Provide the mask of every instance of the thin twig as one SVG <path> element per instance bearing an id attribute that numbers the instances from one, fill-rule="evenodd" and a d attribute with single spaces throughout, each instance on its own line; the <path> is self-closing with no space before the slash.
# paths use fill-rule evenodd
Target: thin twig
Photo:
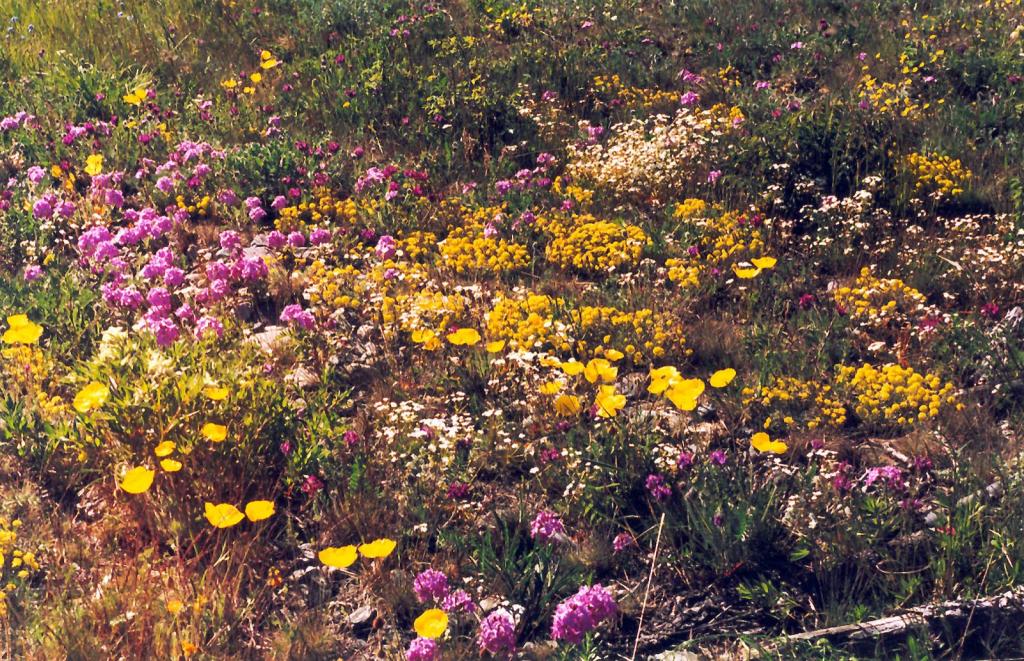
<path id="1" fill-rule="evenodd" d="M 634 661 L 638 650 L 640 637 L 642 632 L 643 623 L 651 585 L 657 562 L 660 545 L 660 541 L 665 517 L 665 513 L 663 512 L 660 519 L 654 552 L 643 601 L 638 625 L 638 629 L 630 661 Z"/>

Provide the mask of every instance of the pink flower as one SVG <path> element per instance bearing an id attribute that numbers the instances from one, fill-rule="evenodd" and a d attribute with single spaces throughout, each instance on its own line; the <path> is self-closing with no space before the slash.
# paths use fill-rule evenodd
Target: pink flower
<path id="1" fill-rule="evenodd" d="M 541 510 L 536 515 L 530 526 L 530 533 L 532 538 L 540 542 L 547 542 L 552 539 L 563 536 L 565 532 L 565 528 L 563 523 L 559 517 L 555 513 L 548 510 Z"/>
<path id="2" fill-rule="evenodd" d="M 516 641 L 515 624 L 512 615 L 502 607 L 492 612 L 480 623 L 477 640 L 480 650 L 496 655 L 501 653 L 510 654 L 515 650 Z"/>
<path id="3" fill-rule="evenodd" d="M 577 593 L 560 604 L 556 609 L 552 629 L 552 637 L 557 640 L 565 640 L 574 644 L 580 643 L 585 635 L 594 629 L 603 621 L 612 617 L 617 611 L 617 605 L 611 595 L 602 585 L 598 584 L 590 587 L 581 586 Z"/>
<path id="4" fill-rule="evenodd" d="M 449 593 L 448 579 L 445 574 L 433 569 L 427 569 L 416 576 L 413 585 L 413 589 L 419 602 L 422 603 L 440 601 L 448 597 Z"/>
<path id="5" fill-rule="evenodd" d="M 406 657 L 407 661 L 435 661 L 439 656 L 439 650 L 437 642 L 433 639 L 418 637 L 411 642 L 409 647 L 406 652 Z"/>

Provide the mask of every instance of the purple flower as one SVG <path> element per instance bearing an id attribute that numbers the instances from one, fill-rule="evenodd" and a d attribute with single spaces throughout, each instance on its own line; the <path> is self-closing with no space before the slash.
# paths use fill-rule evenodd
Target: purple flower
<path id="1" fill-rule="evenodd" d="M 229 252 L 241 247 L 241 239 L 237 232 L 230 230 L 225 230 L 220 233 L 219 238 L 220 247 L 224 250 Z"/>
<path id="2" fill-rule="evenodd" d="M 452 613 L 456 612 L 469 613 L 475 612 L 477 608 L 470 595 L 464 590 L 461 589 L 451 593 L 442 600 L 442 609 L 447 612 Z"/>
<path id="3" fill-rule="evenodd" d="M 540 542 L 545 543 L 555 538 L 562 536 L 565 532 L 565 528 L 563 523 L 556 513 L 546 510 L 541 510 L 536 515 L 530 526 L 530 534 L 532 538 Z"/>
<path id="4" fill-rule="evenodd" d="M 321 245 L 330 242 L 332 237 L 331 232 L 328 230 L 323 228 L 319 228 L 310 233 L 309 239 L 312 245 Z"/>
<path id="5" fill-rule="evenodd" d="M 203 316 L 196 322 L 195 335 L 198 339 L 204 339 L 211 336 L 222 337 L 224 332 L 223 324 L 216 317 L 208 316 Z"/>
<path id="6" fill-rule="evenodd" d="M 691 467 L 694 461 L 694 454 L 685 450 L 680 452 L 676 462 L 677 467 L 681 470 Z"/>
<path id="7" fill-rule="evenodd" d="M 515 625 L 512 615 L 505 608 L 498 608 L 480 622 L 477 640 L 480 650 L 496 655 L 501 653 L 510 654 L 514 651 L 516 642 Z"/>
<path id="8" fill-rule="evenodd" d="M 654 499 L 659 502 L 667 500 L 671 495 L 671 488 L 665 484 L 664 478 L 659 474 L 651 474 L 646 477 L 645 487 Z"/>
<path id="9" fill-rule="evenodd" d="M 53 214 L 53 207 L 50 201 L 46 198 L 39 198 L 33 205 L 33 214 L 36 219 L 49 219 Z"/>
<path id="10" fill-rule="evenodd" d="M 171 295 L 164 287 L 155 287 L 147 293 L 147 301 L 152 309 L 165 312 L 171 310 Z"/>
<path id="11" fill-rule="evenodd" d="M 284 247 L 287 243 L 287 237 L 281 232 L 277 230 L 274 230 L 267 235 L 267 246 L 274 250 L 278 250 Z"/>
<path id="12" fill-rule="evenodd" d="M 174 189 L 175 184 L 173 179 L 168 176 L 161 176 L 157 181 L 155 185 L 157 189 L 166 194 L 170 194 Z"/>
<path id="13" fill-rule="evenodd" d="M 449 594 L 448 579 L 444 573 L 433 569 L 427 569 L 416 576 L 413 585 L 413 589 L 419 602 L 424 603 L 444 600 Z"/>
<path id="14" fill-rule="evenodd" d="M 45 178 L 46 174 L 45 170 L 39 166 L 31 166 L 27 172 L 27 178 L 33 185 L 37 184 Z"/>
<path id="15" fill-rule="evenodd" d="M 38 265 L 30 265 L 25 268 L 23 277 L 26 282 L 32 282 L 40 278 L 43 273 L 42 268 Z"/>
<path id="16" fill-rule="evenodd" d="M 282 195 L 277 195 L 271 203 L 271 207 L 275 210 L 281 210 L 287 206 L 287 201 L 286 197 Z"/>
<path id="17" fill-rule="evenodd" d="M 375 252 L 378 258 L 382 260 L 388 260 L 393 258 L 397 251 L 397 244 L 394 238 L 390 235 L 381 235 L 375 248 Z"/>
<path id="18" fill-rule="evenodd" d="M 574 644 L 580 643 L 585 635 L 594 629 L 601 622 L 613 616 L 617 611 L 616 603 L 610 593 L 602 585 L 598 584 L 590 587 L 581 586 L 577 593 L 560 604 L 556 609 L 552 629 L 552 637 L 557 640 L 565 640 Z"/>
<path id="19" fill-rule="evenodd" d="M 292 232 L 288 235 L 288 244 L 294 248 L 299 248 L 305 246 L 305 237 L 301 232 L 296 230 Z"/>
<path id="20" fill-rule="evenodd" d="M 612 543 L 614 553 L 620 553 L 636 545 L 636 542 L 633 536 L 627 532 L 622 532 L 615 536 Z"/>
<path id="21" fill-rule="evenodd" d="M 727 455 L 724 451 L 720 449 L 716 449 L 709 454 L 709 460 L 713 463 L 719 465 L 725 465 L 727 462 Z"/>
<path id="22" fill-rule="evenodd" d="M 184 271 L 182 269 L 175 267 L 169 267 L 164 274 L 164 283 L 170 287 L 176 287 L 183 283 L 185 275 Z"/>
<path id="23" fill-rule="evenodd" d="M 312 314 L 308 310 L 303 310 L 301 306 L 297 304 L 290 304 L 284 308 L 280 316 L 280 321 L 287 323 L 293 326 L 301 327 L 305 330 L 311 330 L 315 325 L 315 320 Z"/>
<path id="24" fill-rule="evenodd" d="M 435 661 L 439 655 L 439 650 L 437 642 L 432 639 L 418 637 L 411 641 L 411 642 L 406 654 L 407 661 Z"/>
<path id="25" fill-rule="evenodd" d="M 301 486 L 301 490 L 308 496 L 314 496 L 325 484 L 316 476 L 311 474 L 306 476 Z"/>

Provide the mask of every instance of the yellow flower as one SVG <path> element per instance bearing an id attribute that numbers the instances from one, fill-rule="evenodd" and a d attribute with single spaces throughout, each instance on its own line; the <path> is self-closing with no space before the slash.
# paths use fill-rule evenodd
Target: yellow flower
<path id="1" fill-rule="evenodd" d="M 599 381 L 606 383 L 610 383 L 614 381 L 617 376 L 618 368 L 611 365 L 609 361 L 601 358 L 593 358 L 587 364 L 583 372 L 586 379 L 591 383 L 595 383 Z"/>
<path id="2" fill-rule="evenodd" d="M 447 338 L 450 343 L 454 345 L 475 345 L 481 340 L 481 336 L 479 332 L 471 328 L 461 328 L 455 332 L 448 335 Z"/>
<path id="3" fill-rule="evenodd" d="M 560 366 L 563 372 L 568 376 L 575 376 L 584 372 L 585 366 L 574 359 L 569 361 L 561 362 Z"/>
<path id="4" fill-rule="evenodd" d="M 444 610 L 434 608 L 426 611 L 414 620 L 414 628 L 417 634 L 421 637 L 430 639 L 434 639 L 438 638 L 444 634 L 448 627 L 448 617 Z"/>
<path id="5" fill-rule="evenodd" d="M 179 461 L 172 459 L 164 459 L 160 461 L 160 465 L 163 470 L 170 473 L 181 471 L 183 464 Z"/>
<path id="6" fill-rule="evenodd" d="M 565 385 L 564 381 L 556 380 L 542 384 L 538 387 L 538 391 L 542 394 L 547 395 L 554 395 L 560 392 Z"/>
<path id="7" fill-rule="evenodd" d="M 648 391 L 653 394 L 661 394 L 672 385 L 681 379 L 679 372 L 674 366 L 666 366 L 659 368 L 650 370 L 649 375 L 651 378 L 651 383 L 648 388 Z"/>
<path id="8" fill-rule="evenodd" d="M 750 279 L 756 277 L 760 273 L 760 269 L 756 267 L 752 268 L 745 268 L 734 264 L 733 267 L 733 271 L 738 278 L 745 279 Z"/>
<path id="9" fill-rule="evenodd" d="M 566 416 L 570 416 L 577 415 L 581 409 L 580 399 L 574 395 L 567 395 L 563 394 L 556 398 L 554 405 L 556 411 L 559 415 Z"/>
<path id="10" fill-rule="evenodd" d="M 769 256 L 751 259 L 751 263 L 758 269 L 764 270 L 773 268 L 777 264 L 777 259 Z"/>
<path id="11" fill-rule="evenodd" d="M 184 604 L 181 600 L 177 599 L 171 599 L 166 602 L 165 606 L 168 612 L 172 615 L 177 615 L 184 608 Z"/>
<path id="12" fill-rule="evenodd" d="M 697 404 L 697 398 L 705 391 L 705 383 L 700 379 L 684 379 L 675 383 L 665 392 L 665 396 L 679 409 L 685 411 L 691 411 L 695 409 Z"/>
<path id="13" fill-rule="evenodd" d="M 436 338 L 435 334 L 432 330 L 426 329 L 417 329 L 411 332 L 411 340 L 415 343 L 420 344 L 424 344 Z"/>
<path id="14" fill-rule="evenodd" d="M 751 444 L 753 448 L 759 452 L 768 452 L 776 454 L 782 454 L 786 452 L 788 448 L 787 444 L 782 441 L 772 441 L 767 433 L 763 432 L 757 432 L 751 438 Z"/>
<path id="15" fill-rule="evenodd" d="M 226 426 L 208 422 L 202 427 L 201 432 L 203 436 L 212 442 L 221 442 L 225 440 L 227 432 Z"/>
<path id="16" fill-rule="evenodd" d="M 253 72 L 249 77 L 253 84 L 258 84 L 262 79 L 262 74 L 258 72 Z"/>
<path id="17" fill-rule="evenodd" d="M 731 367 L 716 371 L 710 378 L 708 383 L 715 388 L 724 388 L 736 377 L 736 370 Z"/>
<path id="18" fill-rule="evenodd" d="M 228 90 L 234 89 L 238 84 L 237 80 L 231 79 L 227 79 L 221 82 L 221 86 Z"/>
<path id="19" fill-rule="evenodd" d="M 272 501 L 264 500 L 257 500 L 246 503 L 245 510 L 245 515 L 250 521 L 255 522 L 267 519 L 275 513 L 275 506 Z"/>
<path id="20" fill-rule="evenodd" d="M 160 443 L 154 450 L 154 454 L 159 458 L 163 458 L 168 456 L 173 453 L 176 448 L 176 443 L 172 441 L 166 440 Z"/>
<path id="21" fill-rule="evenodd" d="M 110 393 L 109 388 L 101 382 L 93 381 L 88 384 L 76 394 L 73 403 L 75 410 L 82 414 L 98 409 L 108 400 Z"/>
<path id="22" fill-rule="evenodd" d="M 182 640 L 181 643 L 182 654 L 186 657 L 190 657 L 195 654 L 198 649 L 196 645 L 186 640 Z"/>
<path id="23" fill-rule="evenodd" d="M 231 527 L 239 523 L 245 517 L 233 504 L 225 503 L 215 505 L 206 501 L 205 506 L 205 517 L 211 525 L 217 528 L 226 528 Z"/>
<path id="24" fill-rule="evenodd" d="M 621 410 L 625 407 L 626 400 L 625 396 L 616 392 L 614 385 L 602 385 L 595 398 L 595 404 L 598 408 L 598 416 L 604 418 L 610 418 L 615 416 Z"/>
<path id="25" fill-rule="evenodd" d="M 148 491 L 152 484 L 155 476 L 155 471 L 142 466 L 127 471 L 120 485 L 123 490 L 132 494 L 140 494 Z"/>
<path id="26" fill-rule="evenodd" d="M 274 67 L 278 65 L 278 61 L 274 58 L 270 52 L 264 49 L 261 53 L 261 61 L 260 65 L 262 69 L 269 69 Z"/>
<path id="27" fill-rule="evenodd" d="M 203 389 L 203 394 L 208 398 L 214 401 L 220 401 L 225 399 L 229 395 L 229 391 L 226 387 L 208 386 Z"/>
<path id="28" fill-rule="evenodd" d="M 147 98 L 147 92 L 144 87 L 140 87 L 123 96 L 123 101 L 128 104 L 138 106 Z"/>
<path id="29" fill-rule="evenodd" d="M 613 362 L 620 360 L 624 357 L 624 353 L 615 349 L 609 349 L 604 351 L 604 357 L 609 360 Z"/>
<path id="30" fill-rule="evenodd" d="M 7 320 L 9 327 L 4 333 L 2 337 L 3 342 L 9 344 L 34 344 L 38 342 L 43 330 L 41 326 L 32 322 L 23 314 L 9 316 Z"/>
<path id="31" fill-rule="evenodd" d="M 328 547 L 318 552 L 318 559 L 326 566 L 337 568 L 346 568 L 352 565 L 356 560 L 358 556 L 356 548 L 353 544 L 341 547 Z"/>
<path id="32" fill-rule="evenodd" d="M 498 341 L 493 341 L 486 344 L 486 351 L 489 353 L 497 353 L 503 350 L 506 344 L 505 340 L 496 340 Z"/>
<path id="33" fill-rule="evenodd" d="M 97 176 L 102 172 L 103 164 L 103 156 L 98 154 L 91 154 L 87 159 L 87 163 L 84 171 L 91 176 Z"/>
<path id="34" fill-rule="evenodd" d="M 362 544 L 358 550 L 364 557 L 371 558 L 385 558 L 392 553 L 396 546 L 396 542 L 390 539 L 384 538 L 380 538 L 370 543 Z"/>

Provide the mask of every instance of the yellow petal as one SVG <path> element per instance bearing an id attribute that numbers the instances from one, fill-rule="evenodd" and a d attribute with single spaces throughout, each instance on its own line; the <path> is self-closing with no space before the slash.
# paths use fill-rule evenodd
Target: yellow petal
<path id="1" fill-rule="evenodd" d="M 221 442 L 225 440 L 227 432 L 226 426 L 213 423 L 205 423 L 201 430 L 203 436 L 212 442 Z"/>
<path id="2" fill-rule="evenodd" d="M 755 267 L 753 268 L 746 268 L 740 267 L 734 264 L 733 267 L 733 271 L 738 278 L 745 279 L 750 279 L 756 277 L 760 273 L 760 269 Z"/>
<path id="3" fill-rule="evenodd" d="M 205 506 L 205 517 L 211 525 L 217 528 L 224 528 L 231 527 L 237 524 L 245 517 L 233 504 L 225 503 L 214 505 L 206 501 Z"/>
<path id="4" fill-rule="evenodd" d="M 438 638 L 444 634 L 448 627 L 448 617 L 444 610 L 434 608 L 426 611 L 417 618 L 414 622 L 414 628 L 417 634 L 421 637 L 430 639 L 434 639 Z"/>
<path id="5" fill-rule="evenodd" d="M 751 444 L 753 448 L 759 452 L 767 452 L 777 454 L 785 453 L 788 448 L 787 444 L 781 441 L 772 441 L 767 433 L 763 432 L 757 432 L 751 438 Z"/>
<path id="6" fill-rule="evenodd" d="M 229 395 L 229 391 L 226 387 L 208 386 L 203 389 L 204 396 L 214 401 L 220 401 L 225 399 Z"/>
<path id="7" fill-rule="evenodd" d="M 130 470 L 125 474 L 120 486 L 125 491 L 132 494 L 140 494 L 146 492 L 151 487 L 155 475 L 155 471 L 142 466 Z"/>
<path id="8" fill-rule="evenodd" d="M 81 390 L 76 395 L 73 402 L 73 406 L 79 413 L 84 414 L 99 408 L 108 400 L 110 393 L 109 388 L 105 385 L 97 381 L 93 381 L 88 384 Z"/>
<path id="9" fill-rule="evenodd" d="M 454 345 L 475 345 L 481 340 L 481 336 L 479 332 L 471 328 L 462 328 L 447 336 L 448 341 Z"/>
<path id="10" fill-rule="evenodd" d="M 503 350 L 505 346 L 505 340 L 496 340 L 498 341 L 493 341 L 486 344 L 486 351 L 489 353 L 497 353 Z"/>
<path id="11" fill-rule="evenodd" d="M 773 257 L 766 256 L 758 258 L 750 259 L 752 264 L 759 269 L 769 269 L 774 267 L 777 263 L 777 259 Z"/>
<path id="12" fill-rule="evenodd" d="M 547 395 L 555 395 L 561 391 L 565 384 L 563 381 L 557 381 L 557 380 L 542 384 L 538 387 L 538 391 L 542 394 Z"/>
<path id="13" fill-rule="evenodd" d="M 562 362 L 560 366 L 563 372 L 568 376 L 575 376 L 584 372 L 585 368 L 584 364 L 580 363 L 574 359 L 573 360 Z"/>
<path id="14" fill-rule="evenodd" d="M 392 553 L 396 546 L 396 542 L 390 539 L 382 538 L 366 544 L 362 544 L 359 548 L 359 552 L 365 557 L 370 558 L 385 558 Z"/>
<path id="15" fill-rule="evenodd" d="M 352 565 L 356 560 L 358 556 L 356 548 L 353 544 L 342 547 L 328 547 L 318 552 L 318 559 L 326 566 L 337 568 L 346 568 Z"/>
<path id="16" fill-rule="evenodd" d="M 39 339 L 43 331 L 43 327 L 28 320 L 26 315 L 20 314 L 8 317 L 9 328 L 3 334 L 2 339 L 4 343 L 13 344 L 35 344 Z"/>
<path id="17" fill-rule="evenodd" d="M 577 415 L 581 409 L 580 399 L 576 396 L 563 394 L 556 398 L 554 405 L 556 412 L 560 415 L 567 416 Z"/>
<path id="18" fill-rule="evenodd" d="M 250 521 L 255 522 L 269 518 L 275 513 L 275 506 L 272 501 L 264 500 L 257 500 L 246 503 L 245 510 L 245 515 Z"/>
<path id="19" fill-rule="evenodd" d="M 722 388 L 727 386 L 736 377 L 736 370 L 731 367 L 716 371 L 710 378 L 708 383 L 715 388 Z"/>
<path id="20" fill-rule="evenodd" d="M 154 450 L 154 454 L 159 458 L 166 457 L 173 453 L 176 448 L 176 443 L 172 441 L 166 440 L 160 443 Z"/>
<path id="21" fill-rule="evenodd" d="M 183 465 L 181 462 L 173 459 L 164 459 L 160 461 L 160 465 L 163 470 L 170 473 L 177 472 L 181 470 Z"/>

